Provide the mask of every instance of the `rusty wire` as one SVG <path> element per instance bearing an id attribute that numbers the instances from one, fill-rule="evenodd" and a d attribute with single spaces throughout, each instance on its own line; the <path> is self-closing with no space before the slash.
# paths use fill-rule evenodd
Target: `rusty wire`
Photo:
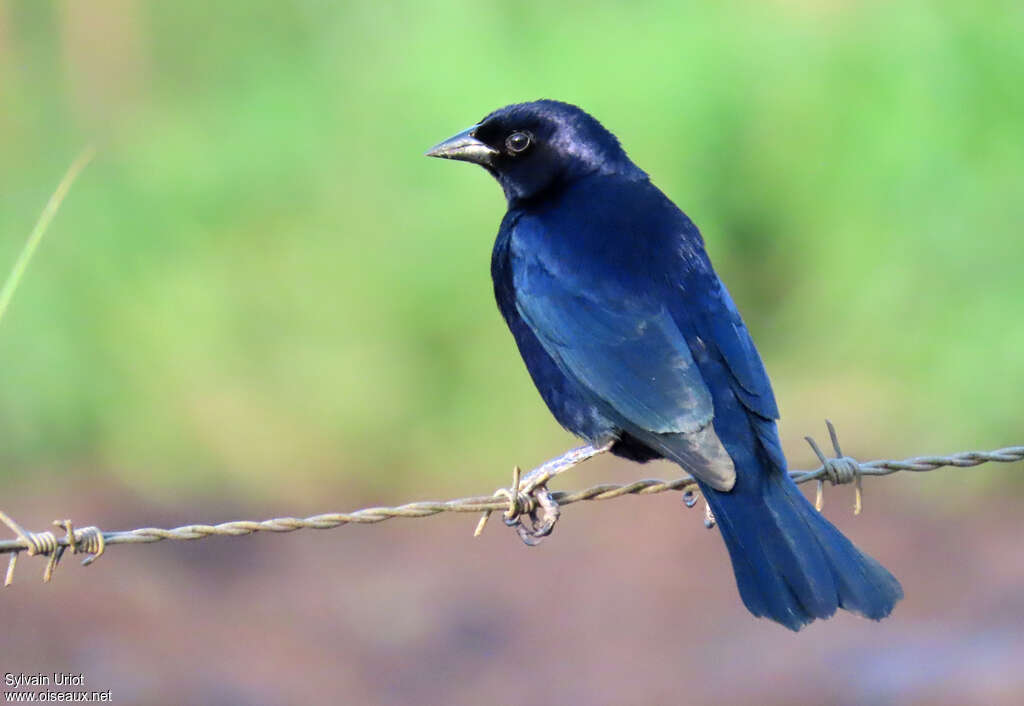
<path id="1" fill-rule="evenodd" d="M 124 544 L 146 544 L 169 540 L 196 540 L 214 536 L 241 536 L 261 532 L 290 532 L 303 529 L 330 529 L 349 524 L 372 524 L 395 518 L 420 518 L 447 512 L 484 514 L 476 529 L 478 535 L 491 512 L 503 511 L 506 524 L 516 527 L 525 543 L 534 544 L 550 531 L 558 517 L 558 508 L 581 501 L 607 500 L 628 495 L 649 495 L 670 491 L 687 491 L 687 506 L 693 506 L 696 482 L 690 475 L 673 480 L 642 479 L 626 484 L 601 484 L 577 491 L 548 491 L 547 484 L 551 479 L 589 459 L 608 451 L 609 447 L 582 446 L 543 464 L 524 476 L 516 468 L 513 487 L 500 489 L 492 496 L 474 496 L 445 501 L 420 501 L 393 507 L 371 507 L 348 513 L 328 513 L 301 518 L 283 517 L 257 521 L 233 521 L 214 525 L 196 524 L 167 529 L 148 527 L 125 531 L 104 532 L 95 527 L 74 529 L 69 519 L 53 523 L 64 530 L 63 537 L 48 531 L 36 533 L 26 531 L 7 514 L 0 512 L 0 520 L 16 534 L 15 540 L 0 540 L 0 554 L 9 553 L 10 558 L 5 585 L 10 585 L 19 553 L 46 556 L 48 560 L 43 579 L 48 582 L 65 550 L 89 555 L 83 563 L 89 564 L 110 546 Z M 818 506 L 822 507 L 820 484 L 827 480 L 833 484 L 858 482 L 855 512 L 859 512 L 861 505 L 859 482 L 861 476 L 883 476 L 902 471 L 924 472 L 946 467 L 971 467 L 992 462 L 1010 463 L 1024 460 L 1024 446 L 1007 447 L 990 451 L 971 451 L 942 456 L 913 457 L 901 461 L 878 460 L 861 463 L 841 453 L 834 430 L 829 422 L 829 429 L 836 455 L 828 459 L 811 439 L 807 439 L 823 464 L 816 469 L 789 473 L 796 483 L 819 481 Z M 554 515 L 541 530 L 535 529 L 545 521 L 537 517 L 538 510 L 551 509 L 553 502 Z M 526 516 L 533 518 L 532 525 L 522 522 Z M 713 526 L 713 518 L 708 517 L 708 526 Z"/>

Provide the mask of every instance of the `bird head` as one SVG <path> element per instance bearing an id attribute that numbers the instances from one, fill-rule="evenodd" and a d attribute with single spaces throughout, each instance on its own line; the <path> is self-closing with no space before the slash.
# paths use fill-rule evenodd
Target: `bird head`
<path id="1" fill-rule="evenodd" d="M 552 100 L 538 101 L 509 105 L 493 112 L 478 123 L 431 148 L 425 155 L 476 163 L 487 169 L 501 184 L 509 203 L 540 197 L 576 179 L 595 173 L 612 174 L 634 179 L 646 178 L 645 174 L 631 162 L 615 136 L 590 115 L 574 105 Z"/>

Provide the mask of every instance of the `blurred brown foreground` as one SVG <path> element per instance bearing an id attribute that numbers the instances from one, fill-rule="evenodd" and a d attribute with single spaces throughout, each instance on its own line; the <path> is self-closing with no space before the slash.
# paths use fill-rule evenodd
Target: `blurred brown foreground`
<path id="1" fill-rule="evenodd" d="M 905 476 L 866 480 L 866 510 L 859 519 L 851 515 L 849 489 L 827 490 L 825 510 L 854 540 L 895 572 L 908 594 L 893 618 L 878 624 L 844 614 L 795 634 L 749 616 L 741 606 L 720 538 L 702 527 L 700 509 L 685 510 L 677 493 L 567 507 L 553 537 L 538 549 L 527 549 L 498 520 L 476 541 L 471 537 L 476 516 L 452 515 L 314 532 L 116 547 L 86 570 L 69 556 L 50 585 L 39 584 L 42 561 L 22 558 L 15 584 L 0 595 L 0 662 L 4 673 L 83 672 L 87 688 L 112 690 L 114 704 L 408 704 L 412 703 L 743 704 L 1024 704 L 1024 578 L 1019 499 L 938 510 L 912 493 L 915 477 Z M 316 507 L 262 508 L 211 505 L 168 511 L 118 487 L 69 487 L 4 499 L 4 508 L 30 529 L 41 530 L 57 509 L 110 530 L 295 515 L 413 498 L 322 498 Z M 571 473 L 558 487 L 639 477 L 637 466 L 602 459 Z"/>

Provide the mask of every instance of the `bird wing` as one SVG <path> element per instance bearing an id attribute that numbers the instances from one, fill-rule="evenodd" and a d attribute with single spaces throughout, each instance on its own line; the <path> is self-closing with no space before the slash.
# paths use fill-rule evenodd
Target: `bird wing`
<path id="1" fill-rule="evenodd" d="M 704 294 L 696 328 L 705 340 L 714 345 L 726 363 L 732 378 L 734 391 L 747 409 L 767 419 L 778 419 L 779 413 L 767 372 L 745 325 L 727 289 L 710 269 L 710 264 L 707 273 L 713 281 L 700 289 Z M 690 310 L 680 307 L 674 313 L 676 318 L 694 318 Z"/>
<path id="2" fill-rule="evenodd" d="M 671 297 L 670 308 L 673 319 L 681 329 L 695 335 L 708 350 L 710 356 L 721 361 L 731 390 L 745 410 L 759 440 L 777 468 L 784 471 L 786 463 L 775 422 L 780 415 L 767 372 L 748 331 L 727 289 L 714 272 L 704 251 L 680 249 L 679 253 L 683 261 L 674 265 L 675 280 L 679 289 L 678 296 Z M 696 232 L 696 228 L 687 221 L 687 226 Z"/>
<path id="3" fill-rule="evenodd" d="M 630 433 L 636 434 L 663 453 L 685 464 L 694 475 L 719 489 L 730 489 L 735 481 L 735 469 L 710 425 L 714 412 L 712 397 L 684 337 L 668 309 L 656 299 L 615 287 L 610 280 L 589 279 L 585 286 L 569 273 L 559 271 L 559 263 L 545 260 L 543 250 L 513 247 L 516 309 L 560 369 L 591 396 L 604 413 Z"/>

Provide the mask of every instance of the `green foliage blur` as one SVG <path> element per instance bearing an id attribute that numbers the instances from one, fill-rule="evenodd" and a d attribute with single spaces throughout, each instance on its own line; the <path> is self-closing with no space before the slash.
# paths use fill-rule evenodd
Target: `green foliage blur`
<path id="1" fill-rule="evenodd" d="M 1024 14 L 1015 2 L 710 2 L 698 3 L 394 2 L 48 2 L 0 1 L 0 278 L 6 273 L 63 170 L 89 141 L 100 150 L 59 213 L 0 330 L 0 472 L 8 481 L 92 469 L 152 492 L 245 492 L 268 496 L 310 493 L 325 482 L 339 488 L 428 487 L 438 481 L 474 493 L 504 482 L 512 463 L 533 464 L 573 443 L 544 410 L 492 301 L 488 256 L 505 205 L 497 186 L 478 168 L 423 158 L 424 149 L 507 103 L 549 96 L 580 104 L 616 132 L 635 161 L 696 221 L 766 360 L 783 411 L 782 432 L 795 467 L 811 460 L 798 441 L 833 418 L 849 451 L 867 459 L 1020 444 L 1024 371 L 1024 198 L 1021 175 L 1024 158 Z"/>

